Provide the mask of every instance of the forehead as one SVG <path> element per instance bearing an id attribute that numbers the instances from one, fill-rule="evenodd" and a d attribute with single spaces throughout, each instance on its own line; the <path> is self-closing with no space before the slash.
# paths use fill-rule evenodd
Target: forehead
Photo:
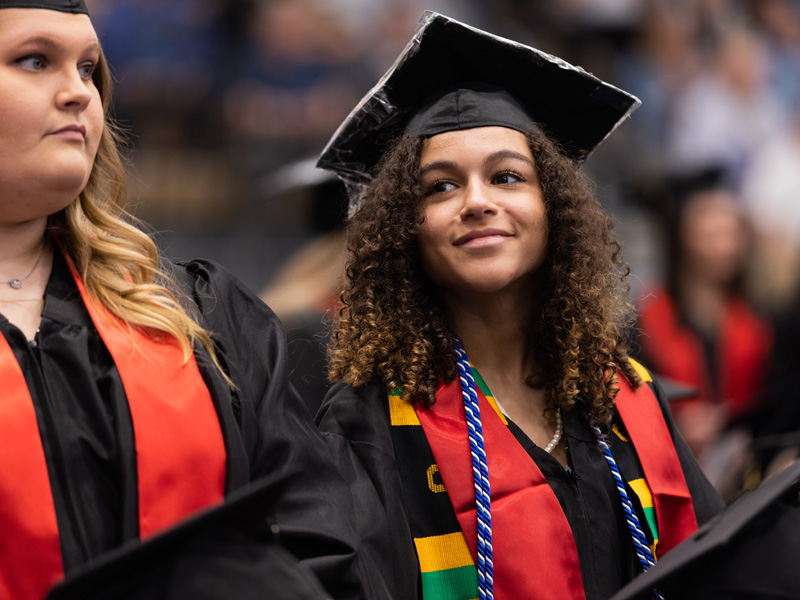
<path id="1" fill-rule="evenodd" d="M 522 155 L 533 161 L 532 154 L 525 135 L 517 130 L 493 126 L 451 131 L 435 135 L 425 140 L 422 150 L 421 159 L 424 165 L 426 160 L 446 160 L 454 158 L 458 154 L 464 152 L 479 156 L 489 156 L 499 152 L 507 151 Z"/>
<path id="2" fill-rule="evenodd" d="M 46 9 L 14 8 L 0 9 L 0 47 L 8 47 L 23 43 L 33 38 L 46 39 L 61 43 L 72 43 L 89 46 L 97 43 L 97 37 L 88 14 L 72 14 Z"/>

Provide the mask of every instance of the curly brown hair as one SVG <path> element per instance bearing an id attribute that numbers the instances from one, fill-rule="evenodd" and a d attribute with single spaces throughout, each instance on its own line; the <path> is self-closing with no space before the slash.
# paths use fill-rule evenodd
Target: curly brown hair
<path id="1" fill-rule="evenodd" d="M 619 243 L 612 237 L 612 221 L 601 207 L 578 165 L 562 154 L 551 140 L 536 129 L 527 133 L 545 203 L 548 225 L 547 255 L 537 275 L 536 296 L 531 298 L 531 316 L 525 325 L 532 368 L 526 383 L 547 390 L 547 413 L 550 417 L 558 406 L 569 410 L 580 397 L 588 416 L 600 424 L 610 423 L 619 382 L 617 373 L 620 369 L 635 387 L 642 383 L 628 359 L 623 333 L 632 320 L 633 308 L 627 300 L 629 266 L 621 259 Z M 424 139 L 419 136 L 403 135 L 390 145 L 348 226 L 347 241 L 349 254 L 340 313 L 333 335 L 329 354 L 330 376 L 357 388 L 375 377 L 398 383 L 405 400 L 431 405 L 440 376 L 451 382 L 457 373 L 448 316 L 435 287 L 423 272 L 417 240 L 421 217 L 420 157 Z"/>

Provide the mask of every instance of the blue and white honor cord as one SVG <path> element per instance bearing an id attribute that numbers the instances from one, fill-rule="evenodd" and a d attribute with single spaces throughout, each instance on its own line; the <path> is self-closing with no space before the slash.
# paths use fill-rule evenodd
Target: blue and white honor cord
<path id="1" fill-rule="evenodd" d="M 479 405 L 476 387 L 469 361 L 460 341 L 454 339 L 454 344 L 466 416 L 472 461 L 476 503 L 477 523 L 477 567 L 479 594 L 480 600 L 493 600 L 493 573 L 490 487 Z"/>
<path id="2" fill-rule="evenodd" d="M 633 507 L 624 485 L 620 472 L 603 435 L 597 425 L 593 423 L 592 429 L 612 474 L 622 505 L 628 527 L 631 533 L 635 552 L 645 572 L 656 563 L 648 543 L 643 529 Z M 654 588 L 653 595 L 657 600 L 664 600 L 662 593 Z"/>

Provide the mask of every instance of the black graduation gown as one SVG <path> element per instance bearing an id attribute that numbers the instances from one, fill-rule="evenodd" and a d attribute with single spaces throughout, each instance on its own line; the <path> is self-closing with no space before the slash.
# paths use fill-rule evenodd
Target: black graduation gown
<path id="1" fill-rule="evenodd" d="M 221 363 L 237 386 L 236 399 L 202 348 L 196 350 L 200 371 L 213 399 L 227 449 L 226 493 L 268 474 L 273 475 L 279 495 L 265 517 L 280 527 L 282 544 L 307 565 L 335 597 L 358 597 L 356 555 L 357 540 L 350 522 L 350 495 L 315 429 L 311 417 L 286 380 L 286 347 L 279 321 L 266 305 L 221 267 L 211 262 L 196 261 L 174 265 L 174 274 L 197 309 L 201 324 L 212 333 Z M 138 536 L 138 498 L 133 425 L 120 374 L 88 315 L 63 257 L 56 251 L 51 277 L 47 286 L 40 329 L 32 343 L 19 330 L 0 315 L 0 332 L 6 338 L 22 368 L 35 408 L 55 504 L 65 574 Z"/>
<path id="2" fill-rule="evenodd" d="M 334 384 L 317 416 L 318 425 L 354 492 L 363 542 L 362 551 L 376 563 L 379 574 L 395 599 L 414 600 L 422 596 L 418 563 L 410 529 L 408 512 L 394 451 L 385 386 L 377 381 L 355 390 L 342 383 Z M 531 442 L 523 432 L 510 421 L 510 429 L 536 464 L 553 490 L 573 531 L 587 600 L 606 599 L 641 572 L 609 468 L 591 431 L 574 409 L 564 415 L 564 435 L 568 452 L 569 469 L 564 469 L 555 459 Z M 694 510 L 699 524 L 706 522 L 721 510 L 725 505 L 703 474 L 675 428 L 663 394 L 656 385 L 660 405 L 676 448 L 693 501 Z M 531 564 L 532 574 L 537 566 Z"/>

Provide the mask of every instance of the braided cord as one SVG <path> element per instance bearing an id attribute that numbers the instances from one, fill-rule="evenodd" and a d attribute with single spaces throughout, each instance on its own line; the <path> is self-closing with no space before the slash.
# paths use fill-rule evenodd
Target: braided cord
<path id="1" fill-rule="evenodd" d="M 493 600 L 493 572 L 490 489 L 486 456 L 476 387 L 469 361 L 460 341 L 453 340 L 466 415 L 472 461 L 476 503 L 477 523 L 477 546 L 479 599 L 484 600 Z"/>
<path id="2" fill-rule="evenodd" d="M 635 552 L 645 572 L 656 563 L 648 543 L 642 527 L 633 507 L 624 485 L 620 472 L 605 439 L 597 425 L 592 423 L 592 429 L 612 474 L 622 505 L 628 527 L 631 533 Z M 664 600 L 662 593 L 654 588 L 653 595 L 657 600 Z"/>

